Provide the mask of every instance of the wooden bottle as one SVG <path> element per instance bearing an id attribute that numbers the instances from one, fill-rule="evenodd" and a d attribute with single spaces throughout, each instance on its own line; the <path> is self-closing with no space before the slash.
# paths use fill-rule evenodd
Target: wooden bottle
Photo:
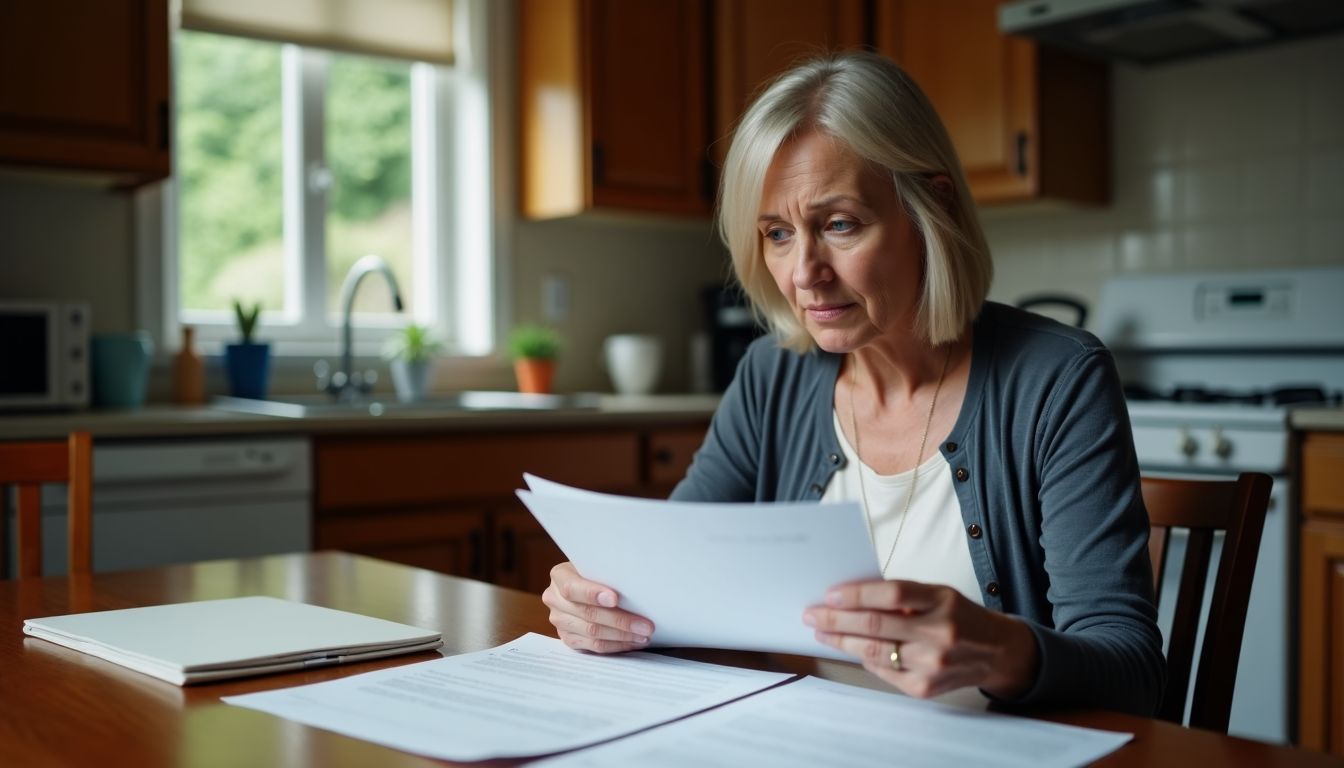
<path id="1" fill-rule="evenodd" d="M 182 346 L 174 358 L 173 369 L 173 392 L 174 402 L 180 405 L 199 405 L 205 402 L 205 385 L 204 364 L 194 347 L 194 328 L 190 326 L 182 326 Z"/>

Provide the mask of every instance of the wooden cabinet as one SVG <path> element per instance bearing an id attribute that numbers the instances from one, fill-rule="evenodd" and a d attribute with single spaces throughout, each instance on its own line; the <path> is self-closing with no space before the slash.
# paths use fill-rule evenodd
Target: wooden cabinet
<path id="1" fill-rule="evenodd" d="M 1304 517 L 1301 538 L 1299 693 L 1299 745 L 1344 757 L 1344 433 L 1313 433 L 1306 436 L 1301 446 L 1300 505 Z"/>
<path id="2" fill-rule="evenodd" d="M 948 129 L 977 203 L 988 204 L 1046 199 L 1101 205 L 1110 200 L 1109 71 L 1107 64 L 1044 48 L 1024 39 L 1000 34 L 997 25 L 997 9 L 1003 0 L 875 0 L 874 19 L 876 48 L 899 62 L 928 95 Z"/>
<path id="3" fill-rule="evenodd" d="M 521 0 L 519 8 L 521 206 L 525 216 L 539 218 L 572 215 L 596 208 L 681 214 L 708 214 L 733 125 L 762 85 L 802 57 L 869 45 L 899 61 L 928 94 L 948 128 L 976 200 L 982 204 L 1046 201 L 1104 205 L 1110 198 L 1110 66 L 1000 34 L 996 19 L 1001 0 L 548 0 Z"/>
<path id="4" fill-rule="evenodd" d="M 683 475 L 708 426 L 698 420 L 692 423 L 644 428 L 378 436 L 338 436 L 318 438 L 315 443 L 316 501 L 315 545 L 319 549 L 339 549 L 469 577 L 540 594 L 549 582 L 549 570 L 565 557 L 514 495 L 525 472 L 592 490 L 632 495 L 664 496 Z"/>
<path id="5" fill-rule="evenodd" d="M 726 154 L 732 129 L 753 98 L 766 83 L 798 61 L 812 56 L 862 47 L 870 43 L 865 0 L 718 0 L 714 6 L 715 59 L 714 64 L 715 108 L 713 157 L 720 166 Z"/>
<path id="6" fill-rule="evenodd" d="M 101 0 L 92 3 L 75 0 L 51 0 L 43 2 L 0 2 L 0 106 L 0 164 L 105 174 L 121 183 L 139 183 L 166 177 L 170 170 L 169 134 L 168 0 Z"/>
<path id="7" fill-rule="evenodd" d="M 521 203 L 524 216 L 539 218 L 573 215 L 595 208 L 677 214 L 708 214 L 712 204 L 713 170 L 706 155 L 709 140 L 707 15 L 705 0 L 522 0 L 519 5 L 519 58 Z"/>

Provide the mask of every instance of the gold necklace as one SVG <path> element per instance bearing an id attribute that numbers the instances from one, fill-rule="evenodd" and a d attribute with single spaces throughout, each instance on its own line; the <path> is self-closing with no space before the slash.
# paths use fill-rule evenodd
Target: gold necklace
<path id="1" fill-rule="evenodd" d="M 894 553 L 905 523 L 917 486 L 918 473 L 937 401 L 950 359 L 951 345 L 945 354 L 941 372 L 931 400 L 911 479 L 910 489 L 903 506 L 896 534 L 881 571 L 884 577 Z M 851 369 L 851 389 L 849 395 L 851 426 L 854 442 L 854 451 L 858 460 L 856 469 L 858 474 L 861 496 L 871 541 L 876 545 L 876 538 L 872 520 L 872 512 L 868 504 L 863 476 L 863 463 L 860 451 L 860 439 L 854 405 L 854 393 L 857 387 L 857 358 L 853 358 Z"/>

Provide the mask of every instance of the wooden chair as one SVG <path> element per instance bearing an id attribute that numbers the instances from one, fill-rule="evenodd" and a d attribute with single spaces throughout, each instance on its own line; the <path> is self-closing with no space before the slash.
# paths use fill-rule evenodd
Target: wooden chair
<path id="1" fill-rule="evenodd" d="M 18 442 L 0 442 L 0 492 L 8 485 L 16 486 L 17 548 L 17 574 L 19 578 L 40 577 L 42 572 L 40 485 L 46 483 L 68 483 L 68 569 L 71 574 L 90 573 L 92 569 L 92 526 L 91 503 L 92 469 L 91 436 L 83 432 L 74 432 L 64 441 Z M 3 551 L 4 526 L 0 524 L 0 551 Z"/>
<path id="2" fill-rule="evenodd" d="M 1151 524 L 1150 554 L 1157 586 L 1161 586 L 1171 528 L 1186 528 L 1189 532 L 1172 621 L 1167 654 L 1167 685 L 1157 718 L 1183 725 L 1196 638 L 1215 531 L 1225 532 L 1205 628 L 1188 726 L 1226 733 L 1251 588 L 1272 482 L 1268 474 L 1243 473 L 1234 481 L 1185 480 L 1142 477 L 1142 493 Z"/>

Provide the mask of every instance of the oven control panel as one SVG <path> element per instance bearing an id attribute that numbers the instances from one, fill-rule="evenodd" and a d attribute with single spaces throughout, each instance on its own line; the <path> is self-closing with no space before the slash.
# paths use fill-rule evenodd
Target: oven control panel
<path id="1" fill-rule="evenodd" d="M 1135 422 L 1133 426 L 1136 453 L 1144 469 L 1233 472 L 1254 471 L 1276 474 L 1284 473 L 1288 464 L 1288 433 L 1283 430 L 1259 430 L 1224 427 L 1209 423 L 1159 424 Z"/>
<path id="2" fill-rule="evenodd" d="M 1205 284 L 1198 287 L 1196 303 L 1199 315 L 1206 320 L 1216 320 L 1220 318 L 1234 319 L 1238 321 L 1259 318 L 1267 319 L 1287 317 L 1291 312 L 1293 290 L 1291 285 L 1285 284 Z"/>

